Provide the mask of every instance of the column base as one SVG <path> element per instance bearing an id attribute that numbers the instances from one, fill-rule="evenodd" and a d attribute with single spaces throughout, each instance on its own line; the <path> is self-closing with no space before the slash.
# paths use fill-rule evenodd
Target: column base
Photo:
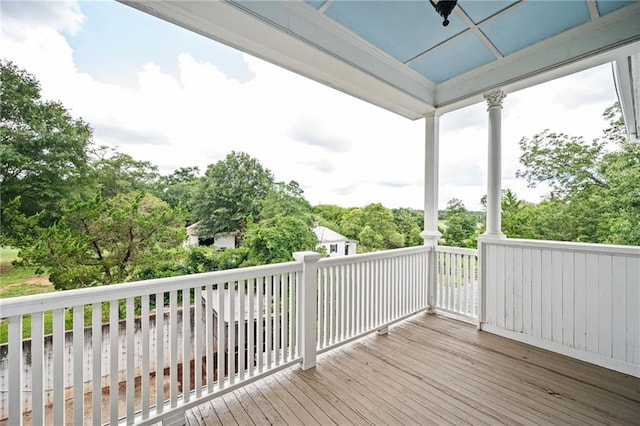
<path id="1" fill-rule="evenodd" d="M 424 245 L 430 246 L 434 246 L 438 245 L 438 242 L 442 235 L 439 231 L 423 231 L 419 234 L 424 240 Z"/>
<path id="2" fill-rule="evenodd" d="M 479 236 L 478 239 L 480 241 L 502 240 L 507 239 L 507 237 L 504 233 L 500 232 L 496 233 L 485 233 Z"/>

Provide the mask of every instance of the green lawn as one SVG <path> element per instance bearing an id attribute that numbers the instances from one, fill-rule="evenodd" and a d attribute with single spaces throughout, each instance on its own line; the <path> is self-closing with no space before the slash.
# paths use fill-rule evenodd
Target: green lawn
<path id="1" fill-rule="evenodd" d="M 12 262 L 18 258 L 18 250 L 13 248 L 4 247 L 0 247 L 0 298 L 5 298 L 44 293 L 53 292 L 54 288 L 46 275 L 36 275 L 35 268 L 13 267 Z M 7 325 L 6 320 L 0 318 L 0 343 L 5 343 L 7 340 Z M 23 320 L 23 337 L 29 337 L 31 320 L 30 316 L 25 316 Z M 50 312 L 45 317 L 45 326 L 46 332 L 51 332 L 51 323 Z"/>
<path id="2" fill-rule="evenodd" d="M 14 267 L 11 263 L 18 258 L 18 249 L 3 247 L 0 250 L 0 298 L 14 297 L 18 296 L 45 293 L 54 291 L 54 287 L 49 281 L 46 275 L 37 275 L 34 268 Z"/>

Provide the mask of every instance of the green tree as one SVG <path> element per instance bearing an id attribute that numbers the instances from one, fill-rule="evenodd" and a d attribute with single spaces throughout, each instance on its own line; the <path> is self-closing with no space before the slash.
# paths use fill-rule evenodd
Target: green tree
<path id="1" fill-rule="evenodd" d="M 197 187 L 192 204 L 195 216 L 201 221 L 200 231 L 203 236 L 214 236 L 225 233 L 243 232 L 245 228 L 249 217 L 258 218 L 262 208 L 263 202 L 273 187 L 274 180 L 271 172 L 263 167 L 258 160 L 245 153 L 233 151 L 225 159 L 209 166 L 205 175 Z"/>
<path id="2" fill-rule="evenodd" d="M 104 198 L 109 198 L 121 194 L 136 191 L 150 191 L 156 186 L 159 175 L 157 166 L 148 161 L 135 160 L 134 158 L 127 154 L 119 152 L 116 149 L 105 146 L 100 146 L 92 153 L 91 168 L 91 176 L 93 180 L 93 187 L 99 188 Z"/>
<path id="3" fill-rule="evenodd" d="M 61 200 L 78 192 L 79 188 L 83 187 L 88 171 L 88 150 L 91 144 L 92 132 L 88 124 L 81 119 L 73 118 L 61 103 L 43 100 L 39 83 L 33 75 L 6 60 L 0 60 L 0 196 L 2 200 L 1 215 L 6 203 L 20 196 L 20 210 L 26 217 L 41 212 L 46 212 L 39 217 L 42 226 L 51 224 L 57 217 Z M 3 227 L 7 226 L 7 231 L 3 231 L 4 237 L 13 237 L 18 243 L 21 235 L 7 235 L 12 225 L 6 222 L 11 218 L 2 217 Z"/>
<path id="4" fill-rule="evenodd" d="M 183 206 L 186 210 L 188 223 L 193 223 L 198 220 L 193 213 L 192 203 L 194 199 L 194 195 L 200 179 L 199 174 L 199 169 L 196 165 L 195 167 L 182 167 L 175 170 L 171 174 L 159 176 L 153 194 L 165 201 L 172 207 Z"/>
<path id="5" fill-rule="evenodd" d="M 304 197 L 302 189 L 296 181 L 292 181 L 288 183 L 280 182 L 275 183 L 273 189 L 269 192 L 264 201 L 262 210 L 259 216 L 263 219 L 269 219 L 279 215 L 284 216 L 295 216 L 305 221 L 310 226 L 313 222 L 312 218 L 311 207 L 307 200 Z"/>
<path id="6" fill-rule="evenodd" d="M 348 211 L 348 209 L 335 205 L 323 204 L 313 206 L 312 211 L 314 219 L 318 220 L 320 225 L 328 227 L 335 230 L 340 230 L 340 232 L 345 232 L 342 229 L 343 218 Z"/>
<path id="7" fill-rule="evenodd" d="M 404 246 L 404 236 L 399 232 L 394 220 L 392 211 L 379 203 L 373 203 L 366 206 L 363 210 L 365 223 L 376 233 L 382 238 L 382 244 L 377 244 L 373 246 L 369 246 L 369 251 L 399 248 Z"/>
<path id="8" fill-rule="evenodd" d="M 405 246 L 415 246 L 422 245 L 424 241 L 420 234 L 422 232 L 424 225 L 424 216 L 423 212 L 407 208 L 392 209 L 394 223 L 395 223 L 400 233 L 404 236 Z"/>
<path id="9" fill-rule="evenodd" d="M 314 250 L 317 243 L 317 238 L 305 221 L 298 217 L 292 216 L 275 216 L 258 223 L 249 225 L 245 237 L 245 246 L 248 250 L 248 259 L 245 265 L 257 265 L 284 262 L 293 260 L 292 253 L 298 251 Z"/>
<path id="10" fill-rule="evenodd" d="M 41 272 L 46 270 L 56 289 L 70 289 L 129 281 L 136 278 L 140 270 L 167 262 L 175 262 L 171 255 L 173 249 L 178 257 L 182 250 L 180 245 L 184 237 L 184 213 L 179 209 L 173 209 L 158 198 L 143 192 L 134 192 L 115 196 L 105 200 L 99 195 L 87 201 L 78 200 L 62 204 L 62 218 L 50 227 L 39 229 L 37 238 L 30 247 L 22 249 L 20 253 L 24 265 L 37 266 Z"/>
<path id="11" fill-rule="evenodd" d="M 501 217 L 502 231 L 507 237 L 514 238 L 522 238 L 529 239 L 534 238 L 535 232 L 534 233 L 533 212 L 534 207 L 533 204 L 517 198 L 516 194 L 509 188 L 502 193 L 501 204 Z"/>
<path id="12" fill-rule="evenodd" d="M 443 231 L 443 237 L 445 241 L 444 245 L 450 246 L 467 247 L 473 247 L 476 243 L 477 221 L 474 215 L 468 211 L 461 200 L 453 198 L 447 204 L 446 213 L 448 218 L 446 226 Z"/>
<path id="13" fill-rule="evenodd" d="M 360 233 L 363 229 L 366 224 L 364 210 L 361 208 L 349 208 L 345 213 L 342 218 L 340 225 L 339 232 L 348 238 L 358 240 L 360 237 Z"/>
<path id="14" fill-rule="evenodd" d="M 632 143 L 627 140 L 619 105 L 615 104 L 604 112 L 603 117 L 610 122 L 602 138 L 587 142 L 580 138 L 546 131 L 520 141 L 522 153 L 520 160 L 525 169 L 518 170 L 517 175 L 525 178 L 532 187 L 543 183 L 551 187 L 551 192 L 545 201 L 534 209 L 534 220 L 537 238 L 603 243 L 640 245 L 640 145 Z"/>

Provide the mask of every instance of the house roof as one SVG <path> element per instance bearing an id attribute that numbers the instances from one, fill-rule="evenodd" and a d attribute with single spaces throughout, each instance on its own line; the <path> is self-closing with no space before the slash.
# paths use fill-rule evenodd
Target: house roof
<path id="1" fill-rule="evenodd" d="M 356 242 L 353 240 L 351 240 L 335 231 L 329 228 L 322 226 L 316 226 L 312 228 L 318 239 L 319 243 L 329 243 L 340 242 L 344 241 L 345 242 Z"/>
<path id="2" fill-rule="evenodd" d="M 482 94 L 497 88 L 510 92 L 613 61 L 617 63 L 622 82 L 619 87 L 627 124 L 637 133 L 640 109 L 634 84 L 638 79 L 638 66 L 631 67 L 629 57 L 640 52 L 640 2 L 599 0 L 544 1 L 504 1 L 458 0 L 446 27 L 429 0 L 393 1 L 308 0 L 302 1 L 283 0 L 241 1 L 119 0 L 124 3 L 203 35 L 293 71 L 411 119 L 417 119 L 437 109 L 444 112 L 482 101 Z"/>

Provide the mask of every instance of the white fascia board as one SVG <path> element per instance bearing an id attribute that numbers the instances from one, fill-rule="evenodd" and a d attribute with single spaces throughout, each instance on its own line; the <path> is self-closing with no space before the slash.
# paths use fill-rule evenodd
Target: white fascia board
<path id="1" fill-rule="evenodd" d="M 615 60 L 623 52 L 630 54 L 638 51 L 638 42 L 640 38 L 640 1 L 596 20 L 584 24 L 545 41 L 539 43 L 514 54 L 442 83 L 436 87 L 435 106 L 444 113 L 470 105 L 481 101 L 483 93 L 500 88 L 508 92 L 519 90 Z"/>
<path id="2" fill-rule="evenodd" d="M 618 95 L 628 135 L 630 141 L 640 144 L 640 53 L 637 53 L 630 56 L 623 56 L 615 61 L 614 73 Z M 639 47 L 638 52 L 640 52 L 640 46 Z"/>
<path id="3" fill-rule="evenodd" d="M 122 3 L 262 59 L 358 98 L 413 120 L 422 118 L 425 113 L 433 110 L 433 87 L 425 78 L 421 84 L 415 77 L 392 72 L 389 63 L 373 56 L 359 57 L 359 61 L 370 61 L 370 64 L 353 64 L 331 53 L 326 46 L 322 48 L 284 28 L 265 21 L 245 9 L 240 9 L 232 3 L 221 1 L 171 1 L 117 0 Z M 300 30 L 304 16 L 292 13 L 288 18 L 295 23 L 296 30 Z M 321 37 L 320 33 L 313 35 L 319 29 L 310 24 L 309 37 Z M 330 44 L 339 43 L 336 39 L 323 41 Z M 379 76 L 363 67 L 370 66 Z M 395 81 L 384 80 L 394 74 Z M 357 50 L 353 42 L 349 49 Z M 345 46 L 350 41 L 344 40 Z"/>

